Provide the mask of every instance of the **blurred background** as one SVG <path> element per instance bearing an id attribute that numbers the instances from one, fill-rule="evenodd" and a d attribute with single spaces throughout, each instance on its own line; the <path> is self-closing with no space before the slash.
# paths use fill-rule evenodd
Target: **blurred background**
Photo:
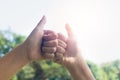
<path id="1" fill-rule="evenodd" d="M 77 40 L 79 44 L 82 51 L 83 56 L 86 60 L 96 79 L 97 80 L 120 80 L 120 27 L 120 1 L 118 0 L 18 0 L 20 1 L 14 0 L 0 0 L 0 54 L 1 58 L 3 56 L 13 48 L 24 41 L 26 38 L 34 28 L 44 14 L 47 18 L 47 22 L 44 29 L 49 29 L 53 30 L 57 32 L 60 32 L 67 36 L 66 33 L 65 28 L 65 24 L 68 23 L 70 24 L 77 38 Z M 15 75 L 13 77 L 11 80 L 71 80 L 70 74 L 69 73 L 64 67 L 50 61 L 44 61 L 40 62 L 33 62 L 27 65 L 19 72 Z"/>

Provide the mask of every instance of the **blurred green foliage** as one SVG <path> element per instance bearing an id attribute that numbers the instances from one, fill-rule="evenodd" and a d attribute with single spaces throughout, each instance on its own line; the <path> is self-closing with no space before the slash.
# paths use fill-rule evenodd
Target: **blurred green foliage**
<path id="1" fill-rule="evenodd" d="M 48 60 L 49 61 L 36 62 L 32 62 L 24 67 L 15 75 L 13 77 L 11 80 L 72 80 L 72 79 L 68 71 L 62 66 L 53 62 Z M 108 63 L 101 64 L 100 66 L 99 66 L 89 61 L 87 61 L 88 65 L 90 68 L 92 72 L 96 79 L 97 80 L 119 80 L 118 77 L 119 69 L 120 65 L 120 61 L 118 60 Z M 22 36 L 9 31 L 0 31 L 0 55 L 1 57 L 8 52 L 13 48 L 24 41 L 25 40 L 25 36 Z"/>

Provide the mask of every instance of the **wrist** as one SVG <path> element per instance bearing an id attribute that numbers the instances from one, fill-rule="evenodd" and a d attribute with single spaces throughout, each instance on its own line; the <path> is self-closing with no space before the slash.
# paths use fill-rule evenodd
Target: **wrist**
<path id="1" fill-rule="evenodd" d="M 65 67 L 68 69 L 74 68 L 78 66 L 76 65 L 80 65 L 79 68 L 81 68 L 81 62 L 79 58 L 72 58 L 74 59 L 71 58 L 70 60 L 65 63 Z"/>
<path id="2" fill-rule="evenodd" d="M 64 61 L 64 66 L 67 68 L 72 68 L 73 66 L 73 68 L 79 64 L 80 65 L 84 62 L 85 62 L 82 56 L 78 55 L 76 57 L 72 57 L 67 60 Z"/>
<path id="3" fill-rule="evenodd" d="M 83 58 L 82 56 L 78 56 L 74 59 L 75 60 L 68 65 L 67 63 L 66 67 L 70 73 L 73 78 L 73 80 L 78 80 L 76 79 L 85 80 L 95 80 L 93 75 L 92 75 L 91 71 L 88 66 L 86 62 Z"/>

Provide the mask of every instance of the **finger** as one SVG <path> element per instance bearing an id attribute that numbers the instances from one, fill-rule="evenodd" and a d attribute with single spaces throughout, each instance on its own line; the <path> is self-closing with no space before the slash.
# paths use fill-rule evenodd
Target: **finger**
<path id="1" fill-rule="evenodd" d="M 36 29 L 37 27 L 40 31 L 42 29 L 43 31 L 43 26 L 45 25 L 46 21 L 46 17 L 44 15 L 38 24 L 37 23 Z"/>
<path id="2" fill-rule="evenodd" d="M 54 33 L 54 31 L 50 30 L 44 30 L 44 35 L 47 35 L 51 33 Z"/>
<path id="3" fill-rule="evenodd" d="M 57 48 L 56 52 L 63 54 L 65 51 L 65 49 L 60 46 L 57 46 Z"/>
<path id="4" fill-rule="evenodd" d="M 39 47 L 37 46 L 40 46 L 41 48 L 42 42 L 43 32 L 43 28 L 46 22 L 46 18 L 47 17 L 43 16 L 39 23 L 37 25 L 34 29 L 29 36 L 27 40 L 31 39 L 29 40 L 34 41 L 35 39 L 35 42 L 39 45 L 34 45 L 38 47 L 36 47 L 37 49 L 37 51 L 40 50 Z M 40 52 L 42 51 L 39 51 L 39 53 Z"/>
<path id="5" fill-rule="evenodd" d="M 67 44 L 61 40 L 58 39 L 58 46 L 60 46 L 64 48 L 66 48 Z"/>
<path id="6" fill-rule="evenodd" d="M 58 36 L 56 32 L 45 32 L 43 38 L 43 40 L 47 41 L 57 39 Z"/>
<path id="7" fill-rule="evenodd" d="M 63 54 L 59 53 L 55 53 L 54 61 L 58 63 L 62 63 L 60 62 L 63 61 Z"/>
<path id="8" fill-rule="evenodd" d="M 67 38 L 61 33 L 58 33 L 58 39 L 62 40 L 62 41 L 66 42 Z"/>
<path id="9" fill-rule="evenodd" d="M 70 37 L 74 37 L 73 31 L 72 30 L 69 24 L 66 24 L 66 30 L 69 38 Z"/>
<path id="10" fill-rule="evenodd" d="M 31 33 L 29 37 L 32 36 L 36 37 L 34 38 L 39 37 L 37 38 L 41 39 L 43 35 L 43 28 L 46 22 L 46 18 L 47 17 L 43 16 L 39 23 L 37 25 Z"/>
<path id="11" fill-rule="evenodd" d="M 45 53 L 55 53 L 56 51 L 56 47 L 42 47 L 42 52 Z"/>
<path id="12" fill-rule="evenodd" d="M 62 58 L 63 56 L 64 55 L 58 52 L 55 53 L 55 58 Z"/>
<path id="13" fill-rule="evenodd" d="M 54 54 L 54 53 L 49 54 L 51 53 L 44 53 L 43 56 L 45 59 L 53 59 L 55 55 Z"/>
<path id="14" fill-rule="evenodd" d="M 46 47 L 57 47 L 58 43 L 58 40 L 56 38 L 55 40 L 45 41 L 43 41 L 43 46 Z"/>

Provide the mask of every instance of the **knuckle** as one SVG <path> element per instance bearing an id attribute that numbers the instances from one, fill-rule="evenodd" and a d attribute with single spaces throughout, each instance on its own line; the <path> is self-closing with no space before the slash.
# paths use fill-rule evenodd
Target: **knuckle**
<path id="1" fill-rule="evenodd" d="M 45 58 L 49 59 L 54 58 L 54 54 L 52 53 L 53 54 L 48 53 L 44 53 L 43 57 L 44 55 L 44 59 Z"/>
<path id="2" fill-rule="evenodd" d="M 66 48 L 67 44 L 64 42 L 60 40 L 58 40 L 58 45 L 64 48 Z"/>
<path id="3" fill-rule="evenodd" d="M 66 42 L 66 38 L 62 33 L 58 33 L 58 39 L 62 40 L 62 41 Z"/>
<path id="4" fill-rule="evenodd" d="M 54 40 L 52 44 L 54 45 L 52 46 L 57 46 L 58 45 L 58 41 L 56 40 Z"/>
<path id="5" fill-rule="evenodd" d="M 45 53 L 52 53 L 56 52 L 56 47 L 42 47 L 42 52 Z"/>
<path id="6" fill-rule="evenodd" d="M 57 50 L 56 52 L 63 53 L 65 52 L 65 49 L 59 46 L 58 45 Z"/>
<path id="7" fill-rule="evenodd" d="M 55 48 L 51 48 L 53 49 L 51 50 L 53 53 L 56 52 L 56 47 L 53 47 Z"/>
<path id="8" fill-rule="evenodd" d="M 63 57 L 63 54 L 57 52 L 55 56 L 60 58 Z"/>
<path id="9" fill-rule="evenodd" d="M 54 61 L 58 63 L 60 62 L 60 64 L 63 60 L 63 54 L 59 53 L 56 53 L 55 56 Z"/>

